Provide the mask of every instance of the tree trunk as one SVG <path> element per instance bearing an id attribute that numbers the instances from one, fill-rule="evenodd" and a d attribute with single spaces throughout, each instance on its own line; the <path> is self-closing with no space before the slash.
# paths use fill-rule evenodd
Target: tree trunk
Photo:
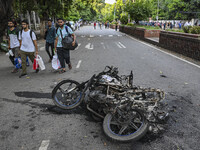
<path id="1" fill-rule="evenodd" d="M 29 25 L 29 29 L 31 29 L 31 14 L 28 10 L 26 16 L 26 17 L 28 20 Z"/>
<path id="2" fill-rule="evenodd" d="M 34 28 L 36 31 L 36 18 L 35 11 L 32 12 L 33 16 L 33 20 Z"/>
<path id="3" fill-rule="evenodd" d="M 0 44 L 3 40 L 3 36 L 5 35 L 5 31 L 7 27 L 7 23 L 10 18 L 14 15 L 12 10 L 12 6 L 11 8 L 13 0 L 0 0 L 0 15 L 1 13 L 0 18 Z"/>
<path id="4" fill-rule="evenodd" d="M 40 23 L 40 38 L 44 38 L 45 32 L 45 21 L 43 19 Z"/>

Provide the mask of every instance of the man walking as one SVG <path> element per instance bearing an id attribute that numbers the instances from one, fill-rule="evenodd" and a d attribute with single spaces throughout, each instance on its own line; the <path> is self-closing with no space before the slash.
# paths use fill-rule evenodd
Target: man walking
<path id="1" fill-rule="evenodd" d="M 59 28 L 58 29 L 56 34 L 55 47 L 55 52 L 57 52 L 59 61 L 60 61 L 61 67 L 61 69 L 59 73 L 63 73 L 66 72 L 65 63 L 65 61 L 67 65 L 68 63 L 68 68 L 71 69 L 72 69 L 72 66 L 70 60 L 70 50 L 68 49 L 63 48 L 62 44 L 61 41 L 62 43 L 62 38 L 64 38 L 66 36 L 71 35 L 73 38 L 72 46 L 76 45 L 75 44 L 75 39 L 76 39 L 75 35 L 71 29 L 71 28 L 65 25 L 64 24 L 64 20 L 62 19 L 58 19 Z"/>
<path id="2" fill-rule="evenodd" d="M 47 32 L 46 35 L 46 51 L 49 56 L 49 61 L 50 63 L 54 55 L 54 42 L 56 35 L 56 31 L 54 27 L 52 25 L 52 21 L 50 18 L 48 21 L 48 27 L 46 31 Z M 51 53 L 50 55 L 49 47 L 51 47 Z"/>
<path id="3" fill-rule="evenodd" d="M 96 29 L 96 22 L 94 22 L 94 29 Z"/>
<path id="4" fill-rule="evenodd" d="M 20 48 L 20 54 L 22 62 L 22 72 L 20 76 L 19 76 L 20 78 L 27 75 L 26 64 L 26 57 L 28 56 L 33 63 L 34 61 L 34 57 L 35 59 L 34 53 L 34 51 L 37 56 L 38 54 L 38 49 L 36 40 L 36 36 L 35 33 L 28 28 L 28 22 L 27 20 L 23 20 L 22 23 L 22 30 L 20 33 L 19 31 Z M 40 68 L 36 69 L 36 73 L 40 70 L 38 69 Z"/>
<path id="5" fill-rule="evenodd" d="M 19 48 L 20 44 L 18 38 L 19 31 L 15 26 L 15 22 L 13 20 L 9 20 L 11 21 L 8 21 L 8 28 L 9 26 L 8 31 L 8 49 L 11 49 L 13 54 L 13 56 L 10 56 L 10 59 L 14 65 L 14 59 L 18 57 Z M 11 72 L 14 73 L 18 72 L 18 69 L 16 68 Z"/>

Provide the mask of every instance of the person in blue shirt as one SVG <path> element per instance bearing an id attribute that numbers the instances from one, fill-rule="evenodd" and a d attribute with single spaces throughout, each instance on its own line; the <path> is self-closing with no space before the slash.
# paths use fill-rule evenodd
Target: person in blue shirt
<path id="1" fill-rule="evenodd" d="M 71 69 L 72 69 L 72 66 L 70 60 L 70 50 L 66 49 L 63 48 L 62 43 L 61 44 L 62 38 L 63 38 L 69 34 L 73 37 L 72 47 L 73 45 L 74 47 L 75 43 L 76 37 L 71 28 L 65 25 L 64 24 L 64 20 L 62 19 L 58 19 L 59 28 L 57 29 L 55 43 L 55 52 L 57 52 L 58 58 L 60 62 L 61 66 L 61 67 L 60 73 L 62 73 L 66 72 L 65 63 L 65 61 L 67 65 L 68 63 L 68 68 Z M 64 37 L 61 37 L 61 33 L 62 31 L 62 36 Z M 66 29 L 67 27 L 67 31 Z"/>
<path id="2" fill-rule="evenodd" d="M 181 21 L 180 23 L 179 21 L 179 29 L 181 29 L 182 25 Z"/>
<path id="3" fill-rule="evenodd" d="M 54 54 L 54 43 L 56 36 L 56 30 L 52 25 L 52 21 L 50 18 L 48 21 L 48 26 L 46 30 L 46 46 L 45 44 L 46 48 L 46 51 L 49 56 L 50 59 L 49 60 L 50 63 L 52 59 Z M 51 47 L 51 52 L 50 54 L 49 47 Z"/>

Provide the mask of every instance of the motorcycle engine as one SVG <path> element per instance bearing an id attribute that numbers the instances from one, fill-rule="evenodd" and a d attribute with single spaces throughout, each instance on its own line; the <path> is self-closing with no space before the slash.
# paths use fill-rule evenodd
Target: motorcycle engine
<path id="1" fill-rule="evenodd" d="M 112 102 L 115 98 L 113 96 L 104 94 L 102 91 L 98 90 L 93 90 L 95 91 L 91 91 L 89 94 L 89 97 L 98 102 L 99 103 L 112 103 Z"/>
<path id="2" fill-rule="evenodd" d="M 108 75 L 103 75 L 99 82 L 101 83 L 105 83 L 111 85 L 121 85 L 121 84 L 117 79 L 112 77 Z"/>

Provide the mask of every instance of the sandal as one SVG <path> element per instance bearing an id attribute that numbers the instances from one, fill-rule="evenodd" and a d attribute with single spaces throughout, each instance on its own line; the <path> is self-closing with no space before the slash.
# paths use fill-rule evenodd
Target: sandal
<path id="1" fill-rule="evenodd" d="M 72 68 L 72 66 L 70 62 L 68 65 L 69 70 L 73 69 Z"/>
<path id="2" fill-rule="evenodd" d="M 59 71 L 59 74 L 61 74 L 67 71 L 63 69 Z"/>
<path id="3" fill-rule="evenodd" d="M 16 68 L 10 73 L 17 73 L 18 71 L 18 69 Z"/>

